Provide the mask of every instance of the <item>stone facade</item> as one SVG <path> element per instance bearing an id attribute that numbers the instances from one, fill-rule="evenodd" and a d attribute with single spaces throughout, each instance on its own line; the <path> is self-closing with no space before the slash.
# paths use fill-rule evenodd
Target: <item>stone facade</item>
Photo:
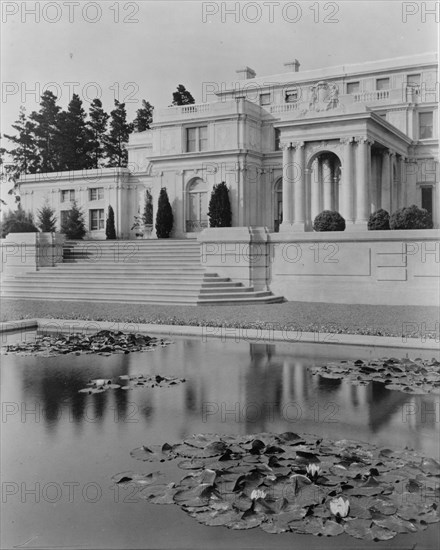
<path id="1" fill-rule="evenodd" d="M 289 233 L 311 231 L 314 217 L 324 209 L 338 210 L 346 220 L 348 231 L 365 230 L 369 214 L 381 207 L 391 212 L 402 206 L 416 204 L 431 210 L 436 228 L 440 221 L 437 103 L 438 99 L 437 60 L 435 53 L 410 57 L 308 71 L 298 71 L 298 62 L 285 64 L 289 72 L 267 77 L 256 77 L 252 69 L 240 70 L 243 80 L 228 84 L 216 83 L 212 102 L 156 110 L 151 130 L 130 136 L 128 169 L 106 169 L 95 175 L 71 173 L 24 176 L 21 186 L 23 208 L 36 211 L 48 195 L 60 218 L 71 192 L 86 211 L 90 238 L 103 238 L 106 209 L 110 203 L 115 209 L 117 234 L 121 238 L 134 238 L 136 232 L 131 229 L 135 215 L 142 210 L 146 188 L 151 190 L 156 208 L 160 188 L 166 186 L 174 214 L 174 238 L 192 238 L 208 225 L 207 211 L 211 190 L 215 184 L 225 181 L 229 187 L 233 213 L 233 225 L 237 227 L 266 227 L 271 232 Z"/>

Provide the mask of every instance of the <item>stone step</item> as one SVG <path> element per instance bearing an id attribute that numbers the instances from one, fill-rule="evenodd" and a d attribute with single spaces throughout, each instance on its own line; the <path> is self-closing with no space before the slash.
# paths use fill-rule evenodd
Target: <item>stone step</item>
<path id="1" fill-rule="evenodd" d="M 120 272 L 108 274 L 99 274 L 99 280 L 104 282 L 108 280 L 111 281 L 118 281 L 122 283 L 129 281 L 137 282 L 139 281 L 147 283 L 153 281 L 159 280 L 163 283 L 171 286 L 177 284 L 193 284 L 205 287 L 215 286 L 219 284 L 234 286 L 242 286 L 241 283 L 231 281 L 229 278 L 221 277 L 207 277 L 206 274 L 187 276 L 177 273 L 172 275 L 167 273 L 166 278 L 160 277 L 146 277 L 144 273 L 127 274 Z M 60 281 L 89 283 L 92 279 L 90 272 L 80 273 L 75 273 L 74 277 L 71 272 L 58 272 L 54 274 L 48 271 L 43 274 L 40 272 L 34 272 L 24 275 L 18 275 L 14 277 L 4 279 L 4 283 L 15 281 L 32 282 L 37 280 L 52 281 L 56 282 Z"/>

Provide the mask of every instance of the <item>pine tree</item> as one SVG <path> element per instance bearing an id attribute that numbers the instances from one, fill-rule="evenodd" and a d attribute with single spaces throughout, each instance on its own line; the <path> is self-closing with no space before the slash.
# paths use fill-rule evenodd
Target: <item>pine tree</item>
<path id="1" fill-rule="evenodd" d="M 220 184 L 214 186 L 211 196 L 209 205 L 208 216 L 210 219 L 210 227 L 231 227 L 232 219 L 232 215 L 228 189 L 225 182 L 221 182 Z"/>
<path id="2" fill-rule="evenodd" d="M 91 131 L 86 122 L 86 114 L 82 106 L 82 102 L 80 98 L 77 94 L 73 94 L 67 110 L 59 113 L 57 122 L 58 130 L 57 141 L 58 157 L 58 168 L 61 170 L 81 170 L 91 168 L 93 163 L 90 157 L 90 152 L 92 137 Z"/>
<path id="3" fill-rule="evenodd" d="M 106 137 L 105 149 L 108 160 L 107 167 L 127 167 L 128 153 L 125 146 L 128 142 L 129 136 L 132 130 L 132 125 L 127 122 L 127 115 L 124 103 L 119 103 L 119 101 L 115 100 L 115 108 L 111 113 L 110 130 Z"/>
<path id="4" fill-rule="evenodd" d="M 89 112 L 89 120 L 88 125 L 92 134 L 90 146 L 90 153 L 92 160 L 92 167 L 96 169 L 100 167 L 105 155 L 105 151 L 104 146 L 109 116 L 103 109 L 101 100 L 96 97 L 91 104 Z"/>
<path id="5" fill-rule="evenodd" d="M 35 173 L 38 164 L 36 143 L 35 142 L 35 125 L 31 121 L 26 119 L 25 108 L 21 105 L 18 120 L 11 126 L 18 132 L 15 136 L 4 134 L 4 136 L 14 144 L 15 148 L 8 151 L 8 153 L 12 158 L 13 164 L 12 171 L 17 179 L 22 174 Z"/>
<path id="6" fill-rule="evenodd" d="M 52 172 L 58 170 L 58 153 L 59 149 L 58 138 L 58 119 L 60 107 L 56 105 L 57 97 L 49 90 L 42 94 L 41 99 L 39 112 L 32 112 L 30 116 L 30 120 L 35 126 L 35 142 L 38 161 L 36 167 L 36 171 L 41 172 Z"/>
<path id="7" fill-rule="evenodd" d="M 106 227 L 105 231 L 107 240 L 115 240 L 116 238 L 115 222 L 114 211 L 113 209 L 110 205 L 108 208 L 108 213 L 106 221 Z"/>
<path id="8" fill-rule="evenodd" d="M 167 193 L 166 188 L 161 188 L 158 203 L 158 208 L 156 218 L 156 233 L 158 238 L 169 238 L 173 225 L 173 214 L 171 206 L 168 197 Z"/>
<path id="9" fill-rule="evenodd" d="M 133 128 L 135 132 L 142 132 L 150 128 L 150 124 L 152 123 L 153 117 L 153 113 L 154 107 L 148 102 L 142 99 L 142 108 L 138 109 L 136 113 L 136 117 L 133 122 Z"/>
<path id="10" fill-rule="evenodd" d="M 56 229 L 56 223 L 57 219 L 55 216 L 55 211 L 49 204 L 47 200 L 42 208 L 37 211 L 37 225 L 42 232 L 54 232 Z"/>
<path id="11" fill-rule="evenodd" d="M 66 218 L 63 222 L 61 226 L 61 232 L 65 234 L 68 239 L 82 239 L 86 234 L 86 230 L 85 226 L 84 215 L 82 211 L 78 206 L 75 200 L 71 208 L 67 213 Z"/>
<path id="12" fill-rule="evenodd" d="M 173 100 L 172 105 L 176 106 L 193 104 L 196 102 L 190 92 L 186 90 L 185 86 L 179 84 L 176 92 L 173 92 Z"/>

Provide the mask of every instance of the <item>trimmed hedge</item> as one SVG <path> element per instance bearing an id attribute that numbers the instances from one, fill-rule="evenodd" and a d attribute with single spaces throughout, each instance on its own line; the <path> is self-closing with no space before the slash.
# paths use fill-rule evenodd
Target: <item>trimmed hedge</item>
<path id="1" fill-rule="evenodd" d="M 317 215 L 313 223 L 313 227 L 314 231 L 320 232 L 329 231 L 344 231 L 346 226 L 345 220 L 338 212 L 334 211 L 325 210 Z"/>
<path id="2" fill-rule="evenodd" d="M 427 210 L 419 208 L 415 205 L 410 205 L 412 206 L 402 208 L 394 212 L 390 218 L 390 228 L 394 230 L 403 229 L 433 229 L 433 222 L 430 214 Z"/>
<path id="3" fill-rule="evenodd" d="M 368 230 L 390 230 L 390 215 L 385 209 L 380 209 L 373 213 L 369 216 L 368 225 Z"/>

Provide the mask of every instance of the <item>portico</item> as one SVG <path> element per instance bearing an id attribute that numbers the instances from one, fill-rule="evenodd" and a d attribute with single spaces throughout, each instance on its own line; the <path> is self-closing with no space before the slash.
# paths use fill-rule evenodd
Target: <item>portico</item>
<path id="1" fill-rule="evenodd" d="M 319 124 L 319 118 L 280 125 L 283 156 L 282 204 L 283 220 L 280 226 L 280 232 L 311 231 L 315 216 L 324 210 L 337 210 L 346 220 L 346 230 L 365 229 L 370 213 L 380 208 L 390 211 L 398 208 L 404 204 L 405 163 L 411 141 L 408 137 L 373 113 L 367 111 L 360 116 L 337 116 L 334 121 L 329 121 L 328 112 L 324 123 Z M 328 139 L 318 141 L 315 136 L 329 135 Z M 307 134 L 307 140 L 298 139 Z"/>

